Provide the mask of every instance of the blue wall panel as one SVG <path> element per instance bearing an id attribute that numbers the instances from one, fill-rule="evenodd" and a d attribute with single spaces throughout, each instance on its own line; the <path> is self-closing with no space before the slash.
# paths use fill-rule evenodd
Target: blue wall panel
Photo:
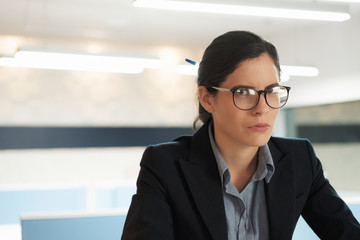
<path id="1" fill-rule="evenodd" d="M 17 191 L 13 190 L 7 191 L 0 191 L 0 224 L 20 224 L 20 214 L 28 213 L 55 212 L 63 211 L 86 210 L 86 189 L 84 186 L 83 188 L 65 189 L 37 190 L 25 190 Z"/>

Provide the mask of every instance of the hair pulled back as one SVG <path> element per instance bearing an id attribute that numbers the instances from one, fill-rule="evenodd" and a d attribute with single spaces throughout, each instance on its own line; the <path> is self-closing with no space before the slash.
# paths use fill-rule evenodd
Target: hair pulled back
<path id="1" fill-rule="evenodd" d="M 204 52 L 203 57 L 199 65 L 197 82 L 197 86 L 205 86 L 210 94 L 216 94 L 216 90 L 212 88 L 213 86 L 218 87 L 222 82 L 226 80 L 227 76 L 233 72 L 242 61 L 249 59 L 259 57 L 261 54 L 266 53 L 272 58 L 277 69 L 280 75 L 280 67 L 277 50 L 273 44 L 263 39 L 259 36 L 253 33 L 246 31 L 230 31 L 214 39 Z M 198 115 L 194 120 L 193 127 L 196 131 L 196 126 L 199 120 L 204 123 L 211 119 L 212 115 L 204 109 L 199 100 L 198 105 L 199 110 Z"/>

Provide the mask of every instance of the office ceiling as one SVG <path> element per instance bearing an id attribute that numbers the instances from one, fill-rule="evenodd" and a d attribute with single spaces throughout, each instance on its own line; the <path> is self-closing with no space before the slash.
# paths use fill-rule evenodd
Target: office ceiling
<path id="1" fill-rule="evenodd" d="M 312 65 L 320 68 L 320 76 L 311 80 L 311 84 L 317 82 L 314 86 L 321 87 L 331 84 L 336 80 L 331 77 L 344 73 L 342 80 L 360 88 L 360 71 L 358 65 L 360 34 L 360 4 L 352 3 L 343 3 L 340 7 L 347 7 L 352 15 L 351 19 L 345 22 L 332 22 L 296 20 L 200 13 L 136 8 L 132 6 L 132 0 L 0 0 L 0 55 L 10 55 L 19 48 L 38 49 L 46 48 L 53 49 L 61 49 L 65 51 L 87 51 L 108 54 L 128 51 L 136 55 L 141 55 L 141 51 L 145 52 L 149 49 L 157 49 L 161 46 L 173 47 L 193 52 L 197 58 L 214 37 L 229 30 L 240 29 L 254 31 L 275 43 L 278 47 L 283 65 Z M 354 92 L 332 102 L 360 100 L 360 94 Z M 310 81 L 295 78 L 290 84 L 304 90 Z M 314 90 L 314 99 L 309 98 L 307 103 L 295 101 L 294 106 L 314 103 L 317 97 Z M 292 2 L 308 4 L 317 2 L 312 0 L 292 1 L 283 0 L 279 2 Z M 231 0 L 221 1 L 209 0 L 206 2 L 237 3 L 242 2 Z M 324 103 L 331 101 L 332 97 L 326 97 L 317 103 Z M 270 4 L 271 0 L 262 1 Z"/>
<path id="2" fill-rule="evenodd" d="M 14 1 L 0 0 L 0 34 L 41 38 L 58 38 L 71 40 L 78 39 L 106 41 L 116 41 L 123 43 L 182 45 L 201 45 L 208 42 L 212 37 L 230 29 L 248 29 L 268 36 L 285 33 L 295 28 L 299 29 L 314 28 L 323 26 L 325 22 L 306 21 L 252 17 L 245 17 L 229 15 L 160 10 L 136 8 L 132 6 L 133 0 L 18 0 Z M 358 4 L 343 4 L 354 10 L 358 8 Z M 308 0 L 297 1 L 291 0 L 281 2 L 299 2 L 304 3 L 315 2 Z M 237 3 L 245 1 L 232 1 L 226 0 L 219 3 Z M 206 2 L 220 2 L 215 0 L 209 0 Z M 273 1 L 264 0 L 268 3 Z"/>

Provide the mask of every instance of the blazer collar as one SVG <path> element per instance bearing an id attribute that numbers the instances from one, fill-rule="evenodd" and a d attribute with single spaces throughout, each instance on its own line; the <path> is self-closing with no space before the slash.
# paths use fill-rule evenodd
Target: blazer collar
<path id="1" fill-rule="evenodd" d="M 215 158 L 211 146 L 208 134 L 208 128 L 209 122 L 201 127 L 194 135 L 192 139 L 190 151 L 189 159 L 180 160 L 180 164 L 192 195 L 196 205 L 203 219 L 203 220 L 213 239 L 220 240 L 227 239 L 227 229 L 221 182 Z"/>

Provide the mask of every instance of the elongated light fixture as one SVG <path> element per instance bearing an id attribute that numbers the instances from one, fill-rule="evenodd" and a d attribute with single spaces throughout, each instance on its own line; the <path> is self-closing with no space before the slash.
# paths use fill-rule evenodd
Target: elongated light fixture
<path id="1" fill-rule="evenodd" d="M 360 0 L 319 0 L 322 2 L 334 2 L 349 3 L 360 3 Z"/>
<path id="2" fill-rule="evenodd" d="M 207 3 L 201 2 L 180 1 L 158 0 L 136 0 L 133 4 L 134 7 L 151 8 L 159 9 L 176 10 L 198 12 L 215 13 L 239 15 L 252 16 L 274 17 L 279 18 L 302 19 L 311 20 L 334 21 L 345 21 L 350 19 L 350 14 L 346 12 L 342 12 L 323 10 L 325 11 L 315 10 L 306 10 L 295 8 L 277 7 L 265 7 L 255 6 L 239 5 Z"/>
<path id="3" fill-rule="evenodd" d="M 281 81 L 285 81 L 289 80 L 290 76 L 291 76 L 314 77 L 319 75 L 319 70 L 315 67 L 295 66 L 290 66 L 282 65 L 281 68 L 282 72 Z M 179 74 L 196 76 L 197 74 L 198 69 L 198 65 L 197 63 L 194 65 L 178 65 L 175 71 Z"/>
<path id="4" fill-rule="evenodd" d="M 44 69 L 67 70 L 99 72 L 126 73 L 137 74 L 142 72 L 146 68 L 159 68 L 163 66 L 163 62 L 159 59 L 137 58 L 130 58 L 107 56 L 103 56 L 80 54 L 57 53 L 51 52 L 20 51 L 19 51 L 12 57 L 6 57 L 0 58 L 0 66 L 35 68 Z"/>

